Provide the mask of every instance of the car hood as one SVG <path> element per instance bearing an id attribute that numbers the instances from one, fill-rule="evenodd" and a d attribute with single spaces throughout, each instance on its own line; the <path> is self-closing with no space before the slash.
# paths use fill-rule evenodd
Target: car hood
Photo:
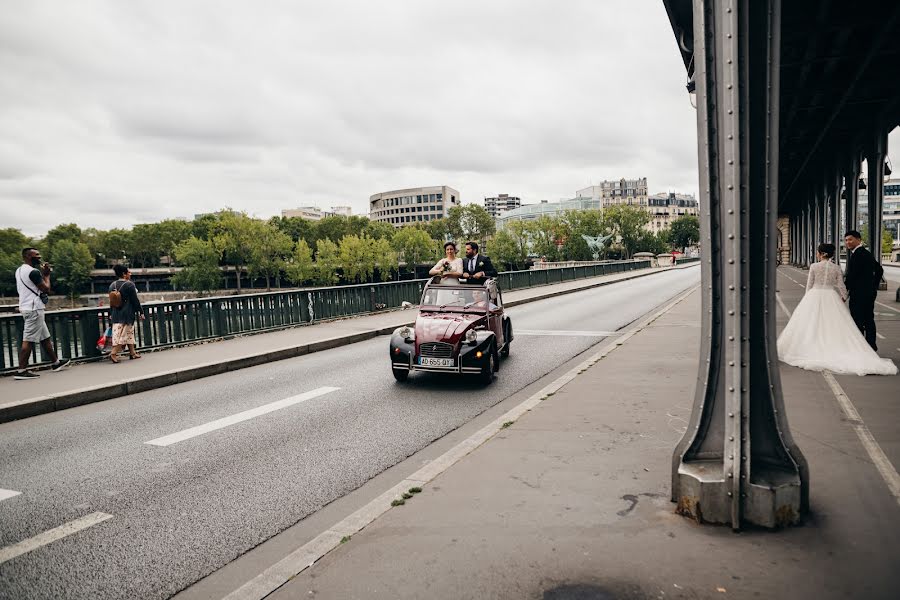
<path id="1" fill-rule="evenodd" d="M 455 313 L 438 313 L 430 314 L 426 313 L 418 316 L 415 327 L 416 340 L 417 344 L 424 342 L 443 342 L 453 344 L 457 344 L 466 331 L 484 319 L 484 315 Z"/>

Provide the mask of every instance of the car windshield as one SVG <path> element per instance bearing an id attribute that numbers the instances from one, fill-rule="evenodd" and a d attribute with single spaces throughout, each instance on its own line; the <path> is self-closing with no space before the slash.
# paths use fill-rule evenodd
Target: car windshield
<path id="1" fill-rule="evenodd" d="M 485 290 L 476 288 L 469 289 L 463 288 L 450 288 L 430 287 L 423 296 L 421 306 L 423 310 L 462 310 L 485 311 L 488 306 L 488 295 Z M 492 303 L 491 308 L 496 308 Z"/>

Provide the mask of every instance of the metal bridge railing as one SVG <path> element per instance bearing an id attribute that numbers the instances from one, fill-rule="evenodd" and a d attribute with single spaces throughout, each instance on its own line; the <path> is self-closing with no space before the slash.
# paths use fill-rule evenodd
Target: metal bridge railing
<path id="1" fill-rule="evenodd" d="M 403 302 L 418 303 L 427 279 L 343 286 L 192 299 L 143 304 L 145 319 L 136 323 L 135 331 L 138 349 L 157 348 L 313 323 L 317 321 L 363 314 L 400 307 Z M 103 355 L 95 345 L 110 321 L 108 306 L 46 312 L 46 321 L 55 347 L 61 358 L 90 359 Z M 650 267 L 650 261 L 643 260 L 537 270 L 502 272 L 497 276 L 501 290 L 515 290 Z M 24 324 L 20 314 L 0 315 L 0 373 L 13 371 L 17 366 Z M 41 364 L 48 361 L 37 348 L 30 364 Z"/>

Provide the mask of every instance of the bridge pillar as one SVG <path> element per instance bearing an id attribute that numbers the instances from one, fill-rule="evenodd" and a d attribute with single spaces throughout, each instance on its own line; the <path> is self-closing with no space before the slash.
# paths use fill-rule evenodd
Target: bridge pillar
<path id="1" fill-rule="evenodd" d="M 701 234 L 705 249 L 702 264 L 702 341 L 700 365 L 691 420 L 673 455 L 672 496 L 679 513 L 701 522 L 729 524 L 735 530 L 748 523 L 772 528 L 796 523 L 808 506 L 808 472 L 805 459 L 791 437 L 784 411 L 776 345 L 775 319 L 777 308 L 775 297 L 776 240 L 778 197 L 781 0 L 694 0 L 693 7 L 694 80 L 696 84 L 701 205 Z"/>
<path id="2" fill-rule="evenodd" d="M 861 167 L 860 161 L 858 156 L 854 154 L 848 165 L 845 168 L 846 204 L 845 205 L 845 232 L 851 230 L 856 230 L 858 226 L 858 209 L 859 191 L 858 187 Z"/>
<path id="3" fill-rule="evenodd" d="M 883 219 L 884 167 L 887 145 L 887 133 L 879 133 L 867 160 L 868 174 L 868 227 L 870 251 L 877 261 L 881 264 L 881 235 Z"/>

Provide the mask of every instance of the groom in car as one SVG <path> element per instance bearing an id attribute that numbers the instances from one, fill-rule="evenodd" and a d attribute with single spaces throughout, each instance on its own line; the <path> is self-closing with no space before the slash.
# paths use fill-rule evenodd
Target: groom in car
<path id="1" fill-rule="evenodd" d="M 877 351 L 876 338 L 876 327 L 874 317 L 874 307 L 878 289 L 884 272 L 883 267 L 878 263 L 869 250 L 861 246 L 861 236 L 858 231 L 852 230 L 845 233 L 845 243 L 848 253 L 847 264 L 844 277 L 849 296 L 849 308 L 852 318 L 872 349 Z"/>
<path id="2" fill-rule="evenodd" d="M 465 258 L 463 258 L 463 274 L 460 278 L 462 283 L 471 283 L 482 285 L 487 278 L 497 277 L 497 272 L 494 268 L 489 257 L 479 254 L 479 245 L 473 241 L 465 243 Z"/>

